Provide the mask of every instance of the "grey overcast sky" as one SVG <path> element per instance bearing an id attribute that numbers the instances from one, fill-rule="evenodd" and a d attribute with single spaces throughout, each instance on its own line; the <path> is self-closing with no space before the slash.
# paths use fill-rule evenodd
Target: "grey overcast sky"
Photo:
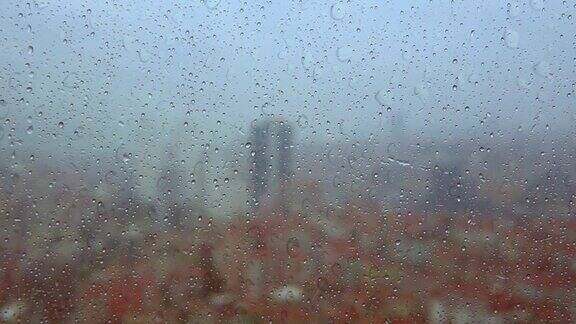
<path id="1" fill-rule="evenodd" d="M 298 132 L 303 138 L 320 142 L 343 129 L 360 137 L 380 133 L 395 116 L 403 116 L 408 131 L 415 134 L 457 133 L 475 129 L 504 134 L 525 130 L 544 132 L 548 129 L 571 131 L 576 114 L 576 54 L 575 1 L 567 1 L 281 1 L 260 2 L 229 0 L 183 1 L 100 1 L 4 0 L 0 17 L 0 82 L 3 123 L 2 155 L 21 145 L 52 151 L 56 147 L 73 153 L 99 147 L 103 151 L 150 136 L 170 141 L 186 127 L 195 130 L 193 138 L 220 136 L 237 141 L 245 135 L 251 121 L 263 114 L 286 118 L 298 124 Z"/>

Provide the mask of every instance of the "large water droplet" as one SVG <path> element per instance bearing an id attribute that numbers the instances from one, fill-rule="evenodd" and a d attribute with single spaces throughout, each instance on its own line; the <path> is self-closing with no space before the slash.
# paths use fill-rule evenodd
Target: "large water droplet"
<path id="1" fill-rule="evenodd" d="M 313 60 L 309 54 L 303 54 L 302 59 L 301 57 L 301 62 L 303 67 L 308 70 L 309 69 L 313 67 L 314 60 L 313 62 Z"/>
<path id="2" fill-rule="evenodd" d="M 345 5 L 341 3 L 337 3 L 331 6 L 331 17 L 335 20 L 342 20 L 345 16 Z"/>
<path id="3" fill-rule="evenodd" d="M 348 45 L 340 47 L 337 50 L 337 57 L 339 61 L 344 62 L 345 62 L 351 59 L 353 52 L 352 47 Z"/>
<path id="4" fill-rule="evenodd" d="M 428 95 L 428 90 L 425 88 L 423 84 L 419 84 L 415 86 L 414 90 L 414 94 L 424 103 L 428 98 L 429 94 Z"/>
<path id="5" fill-rule="evenodd" d="M 360 80 L 358 78 L 354 77 L 350 77 L 348 81 L 348 85 L 353 89 L 358 89 L 360 86 Z"/>
<path id="6" fill-rule="evenodd" d="M 541 62 L 536 63 L 533 68 L 535 72 L 539 75 L 543 77 L 550 78 L 551 76 L 550 66 L 549 66 L 548 62 L 544 61 L 539 61 Z"/>
<path id="7" fill-rule="evenodd" d="M 384 106 L 390 106 L 391 104 L 391 99 L 389 93 L 384 89 L 382 89 L 377 92 L 375 97 L 379 104 L 383 105 Z"/>

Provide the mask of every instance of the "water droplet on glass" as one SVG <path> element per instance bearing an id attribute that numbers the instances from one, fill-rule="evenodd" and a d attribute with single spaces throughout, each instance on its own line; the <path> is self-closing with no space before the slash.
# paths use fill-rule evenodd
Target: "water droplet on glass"
<path id="1" fill-rule="evenodd" d="M 351 46 L 347 45 L 345 46 L 339 47 L 337 50 L 337 57 L 339 61 L 344 62 L 345 62 L 351 59 L 353 51 Z"/>
<path id="2" fill-rule="evenodd" d="M 313 65 L 313 61 L 310 55 L 306 54 L 304 54 L 301 59 L 302 66 L 306 69 L 308 70 L 308 69 L 312 68 Z"/>
<path id="3" fill-rule="evenodd" d="M 34 51 L 34 50 L 33 46 L 28 46 L 27 50 L 28 54 L 32 55 Z"/>
<path id="4" fill-rule="evenodd" d="M 391 105 L 391 101 L 389 93 L 384 89 L 382 89 L 377 92 L 375 97 L 379 104 L 383 105 L 384 106 L 389 106 Z"/>
<path id="5" fill-rule="evenodd" d="M 354 77 L 350 77 L 348 83 L 349 87 L 353 89 L 358 89 L 360 85 L 360 82 L 358 78 Z"/>
<path id="6" fill-rule="evenodd" d="M 517 3 L 511 3 L 510 5 L 509 3 L 508 13 L 509 17 L 513 18 L 518 16 L 520 12 L 520 9 Z"/>
<path id="7" fill-rule="evenodd" d="M 535 72 L 539 75 L 543 77 L 550 78 L 551 76 L 550 67 L 547 61 L 541 61 L 537 63 L 536 63 L 533 68 Z"/>
<path id="8" fill-rule="evenodd" d="M 345 16 L 345 8 L 344 4 L 340 3 L 335 3 L 337 4 L 332 5 L 331 10 L 331 17 L 335 20 L 342 20 Z"/>
<path id="9" fill-rule="evenodd" d="M 140 50 L 138 51 L 137 51 L 139 58 L 140 62 L 145 63 L 147 63 L 149 61 L 150 57 L 150 55 L 148 51 L 146 50 Z"/>
<path id="10" fill-rule="evenodd" d="M 424 86 L 423 84 L 419 84 L 415 86 L 414 90 L 414 94 L 423 102 L 425 102 L 428 98 L 428 91 Z"/>

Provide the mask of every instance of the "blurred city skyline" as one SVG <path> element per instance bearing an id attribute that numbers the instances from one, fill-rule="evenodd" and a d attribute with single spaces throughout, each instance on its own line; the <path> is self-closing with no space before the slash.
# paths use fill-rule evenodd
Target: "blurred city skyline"
<path id="1" fill-rule="evenodd" d="M 576 108 L 575 5 L 569 1 L 524 0 L 520 1 L 339 1 L 312 0 L 255 2 L 239 0 L 152 1 L 4 0 L 0 17 L 0 317 L 2 323 L 451 323 L 573 323 L 576 318 L 576 164 Z"/>

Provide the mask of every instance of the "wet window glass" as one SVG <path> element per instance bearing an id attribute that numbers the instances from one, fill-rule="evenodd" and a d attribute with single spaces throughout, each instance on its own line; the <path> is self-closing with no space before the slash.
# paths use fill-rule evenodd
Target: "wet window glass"
<path id="1" fill-rule="evenodd" d="M 576 321 L 576 139 L 576 2 L 569 0 L 453 1 L 322 1 L 169 0 L 165 1 L 3 0 L 0 18 L 0 322 L 9 323 L 568 323 Z"/>

